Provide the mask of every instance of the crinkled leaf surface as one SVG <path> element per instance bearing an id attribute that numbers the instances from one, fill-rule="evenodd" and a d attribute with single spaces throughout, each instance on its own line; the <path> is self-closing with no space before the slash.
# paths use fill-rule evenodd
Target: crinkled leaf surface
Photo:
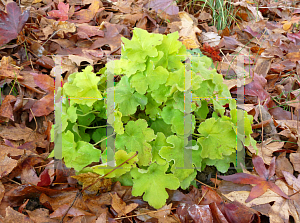
<path id="1" fill-rule="evenodd" d="M 177 109 L 173 109 L 175 108 L 171 105 L 167 105 L 169 106 L 164 107 L 161 113 L 161 115 L 166 124 L 170 124 L 172 125 L 171 128 L 172 132 L 173 132 L 179 135 L 184 135 L 185 126 L 184 121 L 184 113 L 181 111 Z M 195 126 L 195 118 L 193 114 L 192 116 L 192 128 L 196 127 Z M 176 104 L 176 101 L 173 102 Z"/>
<path id="2" fill-rule="evenodd" d="M 136 168 L 132 169 L 131 174 L 133 178 L 133 183 L 132 196 L 139 196 L 143 195 L 143 199 L 149 203 L 152 206 L 157 209 L 162 207 L 166 202 L 167 197 L 168 199 L 168 193 L 166 192 L 166 188 L 173 190 L 175 190 L 179 187 L 180 183 L 178 179 L 172 174 L 166 174 L 169 164 L 164 165 L 162 166 L 155 163 L 152 163 L 149 167 L 147 171 Z"/>
<path id="3" fill-rule="evenodd" d="M 158 53 L 155 47 L 156 45 L 160 45 L 161 44 L 163 39 L 163 35 L 159 34 L 149 33 L 145 30 L 137 28 L 135 28 L 133 34 L 133 36 L 131 40 L 129 40 L 125 38 L 121 38 L 124 44 L 122 48 L 122 56 L 124 52 L 126 57 L 130 58 L 133 61 L 139 63 L 144 63 L 146 60 L 148 55 L 150 57 L 155 57 L 159 54 Z"/>
<path id="4" fill-rule="evenodd" d="M 170 144 L 172 144 L 172 146 L 164 146 L 160 149 L 159 154 L 162 158 L 166 159 L 169 162 L 173 160 L 174 161 L 174 165 L 172 166 L 171 170 L 174 174 L 180 181 L 181 182 L 182 181 L 194 172 L 194 165 L 200 168 L 201 166 L 201 158 L 199 149 L 195 149 L 197 148 L 195 147 L 192 149 L 186 149 L 185 146 L 184 139 L 179 137 L 175 135 L 172 135 L 167 138 L 166 142 Z"/>
<path id="5" fill-rule="evenodd" d="M 142 119 L 140 119 L 136 121 L 129 121 L 125 127 L 125 132 L 121 135 L 117 135 L 116 138 L 115 145 L 118 150 L 123 149 L 127 151 L 128 152 L 134 152 L 138 151 L 138 160 L 139 158 L 138 164 L 140 165 L 147 166 L 151 163 L 152 157 L 152 152 L 151 154 L 152 149 L 150 144 L 147 142 L 149 142 L 156 138 L 156 137 L 153 130 L 149 128 L 148 127 L 146 120 Z"/>
<path id="6" fill-rule="evenodd" d="M 215 118 L 210 118 L 200 124 L 198 131 L 202 137 L 198 138 L 197 140 L 201 145 L 203 149 L 201 154 L 202 158 L 218 159 L 222 159 L 224 155 L 230 155 L 236 151 L 236 135 L 232 127 L 232 123 L 228 121 L 224 121 L 221 119 L 216 120 Z"/>
<path id="7" fill-rule="evenodd" d="M 128 80 L 128 77 L 124 76 L 121 80 L 116 87 L 115 92 L 115 103 L 119 103 L 120 111 L 124 116 L 130 115 L 135 113 L 138 105 L 145 106 L 147 103 L 147 98 L 146 96 L 134 91 L 134 89 L 130 87 Z"/>
<path id="8" fill-rule="evenodd" d="M 167 143 L 165 135 L 161 132 L 158 132 L 157 135 L 156 139 L 152 142 L 150 142 L 150 143 L 152 147 L 152 162 L 155 162 L 160 165 L 165 165 L 166 163 L 166 159 L 164 159 L 159 155 L 159 151 L 160 151 L 162 147 L 166 146 L 170 146 L 171 145 Z"/>
<path id="9" fill-rule="evenodd" d="M 64 84 L 64 93 L 70 97 L 71 98 L 70 103 L 71 105 L 75 103 L 90 106 L 96 101 L 102 99 L 102 96 L 97 87 L 97 84 L 101 78 L 96 76 L 96 74 L 92 72 L 93 67 L 91 66 L 87 66 L 82 72 L 74 73 L 69 76 L 69 82 Z"/>
<path id="10" fill-rule="evenodd" d="M 62 134 L 62 157 L 64 157 L 64 161 L 67 167 L 69 168 L 73 168 L 77 171 L 81 170 L 92 162 L 99 162 L 101 153 L 101 150 L 99 150 L 94 147 L 90 144 L 86 142 L 82 141 L 80 141 L 76 143 L 74 140 L 74 136 L 72 132 L 68 130 L 67 132 Z M 49 157 L 53 157 L 54 155 L 54 150 L 53 150 Z"/>

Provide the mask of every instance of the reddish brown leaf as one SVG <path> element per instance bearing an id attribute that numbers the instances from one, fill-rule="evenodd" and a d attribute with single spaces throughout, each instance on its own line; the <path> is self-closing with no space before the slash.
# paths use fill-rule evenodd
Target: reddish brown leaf
<path id="1" fill-rule="evenodd" d="M 69 210 L 70 205 L 66 204 L 63 204 L 60 208 L 56 210 L 51 214 L 50 213 L 50 218 L 60 218 L 65 215 L 65 214 L 68 210 L 67 216 L 83 216 L 87 215 L 91 216 L 92 214 L 83 210 L 78 208 L 72 207 Z"/>
<path id="2" fill-rule="evenodd" d="M 25 215 L 16 211 L 10 207 L 7 207 L 6 210 L 6 214 L 5 218 L 3 222 L 17 222 L 28 223 L 32 223 L 35 222 L 28 218 L 26 215 Z"/>
<path id="3" fill-rule="evenodd" d="M 53 10 L 49 12 L 48 11 L 48 15 L 52 17 L 59 18 L 59 21 L 64 21 L 68 20 L 69 4 L 64 4 L 63 2 L 59 2 L 58 7 L 57 5 L 58 9 L 59 10 Z"/>
<path id="4" fill-rule="evenodd" d="M 113 193 L 112 196 L 112 205 L 113 209 L 117 212 L 118 216 L 122 216 L 127 214 L 128 213 L 132 211 L 136 208 L 138 207 L 138 205 L 137 203 L 133 203 L 126 205 L 126 203 L 119 197 L 117 193 Z"/>
<path id="5" fill-rule="evenodd" d="M 41 74 L 32 73 L 32 74 L 34 77 L 34 81 L 37 86 L 49 93 L 55 92 L 54 91 L 54 79 L 47 75 Z"/>
<path id="6" fill-rule="evenodd" d="M 251 191 L 248 198 L 247 198 L 246 202 L 249 202 L 254 199 L 260 196 L 266 192 L 268 188 L 269 189 L 273 191 L 279 195 L 287 199 L 289 199 L 289 197 L 283 192 L 281 190 L 273 181 L 271 181 L 272 178 L 275 173 L 275 158 L 274 156 L 270 164 L 269 169 L 266 169 L 265 165 L 262 158 L 253 154 L 252 160 L 256 171 L 259 175 L 260 176 L 256 176 L 245 173 L 239 173 L 227 176 L 217 176 L 220 178 L 224 180 L 234 182 L 232 183 L 245 184 L 257 184 L 251 190 Z"/>
<path id="7" fill-rule="evenodd" d="M 210 208 L 209 205 L 195 205 L 197 204 L 191 205 L 187 205 L 183 203 L 179 205 L 176 211 L 178 215 L 181 222 L 186 223 L 190 222 L 201 223 L 213 223 L 213 216 Z"/>
<path id="8" fill-rule="evenodd" d="M 8 121 L 8 119 L 12 119 L 10 120 L 14 121 L 13 110 L 11 103 L 11 102 L 16 101 L 16 97 L 12 95 L 7 95 L 2 103 L 0 107 L 0 114 L 1 118 L 3 117 L 7 119 L 6 121 Z"/>
<path id="9" fill-rule="evenodd" d="M 100 27 L 95 26 L 91 26 L 85 23 L 83 24 L 78 24 L 77 27 L 77 35 L 82 39 L 88 39 L 90 37 L 95 36 L 99 36 L 103 37 L 104 36 L 104 32 L 103 31 L 98 28 Z"/>
<path id="10" fill-rule="evenodd" d="M 46 96 L 39 100 L 34 103 L 31 109 L 35 116 L 39 117 L 42 116 L 48 115 L 52 112 L 54 111 L 54 94 L 53 93 L 46 95 Z M 30 112 L 30 122 L 32 119 L 32 115 Z"/>
<path id="11" fill-rule="evenodd" d="M 82 9 L 79 11 L 74 13 L 74 15 L 78 20 L 75 22 L 79 23 L 83 23 L 88 22 L 93 19 L 97 12 L 104 11 L 105 8 L 101 6 L 103 6 L 102 2 L 99 0 L 94 0 L 91 5 L 90 5 L 88 9 Z"/>
<path id="12" fill-rule="evenodd" d="M 255 222 L 260 223 L 260 219 L 259 215 L 255 210 L 248 207 L 236 201 L 235 201 L 231 203 L 226 203 L 224 208 L 226 217 L 228 221 L 232 223 L 249 222 Z"/>
<path id="13" fill-rule="evenodd" d="M 22 13 L 20 7 L 15 2 L 11 2 L 6 5 L 6 12 L 2 11 L 0 11 L 0 34 L 1 32 L 0 39 L 0 46 L 5 44 L 16 38 L 23 28 L 25 24 L 29 17 L 29 11 L 27 10 Z"/>

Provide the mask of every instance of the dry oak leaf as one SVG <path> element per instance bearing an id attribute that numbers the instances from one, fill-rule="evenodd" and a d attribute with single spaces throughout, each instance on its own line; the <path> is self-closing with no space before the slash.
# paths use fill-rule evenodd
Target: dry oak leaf
<path id="1" fill-rule="evenodd" d="M 0 135 L 3 139 L 16 140 L 14 141 L 20 140 L 24 140 L 27 142 L 30 136 L 33 132 L 33 130 L 23 125 L 20 125 L 16 123 L 15 126 L 11 126 L 3 128 L 2 129 L 1 133 L 0 131 Z"/>
<path id="2" fill-rule="evenodd" d="M 33 77 L 34 77 L 34 81 L 36 85 L 48 93 L 47 95 L 43 97 L 39 100 L 35 101 L 31 108 L 34 115 L 38 117 L 48 115 L 52 112 L 54 111 L 54 80 L 48 75 L 32 73 Z M 32 113 L 30 113 L 29 116 L 29 120 L 31 121 L 33 117 Z"/>
<path id="3" fill-rule="evenodd" d="M 88 9 L 82 9 L 79 11 L 74 13 L 74 16 L 79 20 L 76 20 L 76 23 L 84 23 L 89 22 L 95 17 L 96 13 L 100 11 L 104 11 L 105 7 L 104 9 L 102 2 L 99 0 L 94 0 L 91 5 L 90 5 Z"/>
<path id="4" fill-rule="evenodd" d="M 98 36 L 103 37 L 104 36 L 104 32 L 98 27 L 96 26 L 92 26 L 85 23 L 83 24 L 77 24 L 77 35 L 82 39 L 90 39 L 88 38 L 94 36 Z"/>
<path id="5" fill-rule="evenodd" d="M 124 36 L 120 33 L 124 33 L 124 35 L 128 33 L 128 29 L 126 26 L 117 24 L 112 24 L 108 22 L 102 22 L 100 26 L 100 29 L 104 31 L 104 38 L 99 38 L 94 42 L 90 48 L 92 50 L 102 47 L 102 46 L 108 44 L 112 52 L 116 51 L 117 49 L 121 47 L 121 37 L 123 37 Z"/>
<path id="6" fill-rule="evenodd" d="M 113 193 L 111 194 L 112 198 L 112 208 L 117 212 L 118 216 L 118 217 L 123 216 L 132 211 L 138 207 L 138 204 L 136 203 L 132 203 L 128 205 L 119 197 L 117 193 Z"/>
<path id="7" fill-rule="evenodd" d="M 170 32 L 172 32 L 179 31 L 179 35 L 182 42 L 186 47 L 188 49 L 198 48 L 200 45 L 196 33 L 200 34 L 202 32 L 197 26 L 197 25 L 193 19 L 192 16 L 185 12 L 179 12 L 178 14 L 180 18 L 181 21 L 179 22 L 168 23 L 168 28 L 170 28 Z"/>
<path id="8" fill-rule="evenodd" d="M 30 223 L 34 223 L 34 221 L 32 220 L 27 216 L 23 214 L 18 212 L 19 211 L 16 211 L 10 207 L 7 207 L 6 210 L 6 215 L 2 222 L 15 222 Z"/>
<path id="9" fill-rule="evenodd" d="M 7 153 L 3 153 L 2 155 L 1 153 L 0 160 L 0 178 L 1 178 L 11 173 L 12 170 L 18 165 L 18 161 L 7 156 Z"/>
<path id="10" fill-rule="evenodd" d="M 296 152 L 298 153 L 294 153 L 290 154 L 290 160 L 293 165 L 293 166 L 295 170 L 296 171 L 300 172 L 300 153 Z"/>
<path id="11" fill-rule="evenodd" d="M 59 218 L 63 217 L 66 212 L 68 211 L 67 216 L 71 216 L 74 217 L 78 216 L 82 216 L 89 215 L 87 216 L 92 216 L 94 215 L 90 213 L 81 209 L 75 207 L 71 207 L 69 210 L 70 205 L 68 204 L 64 204 L 57 209 L 51 214 L 50 213 L 50 218 Z"/>
<path id="12" fill-rule="evenodd" d="M 49 210 L 45 208 L 38 208 L 40 209 L 36 209 L 32 211 L 26 210 L 26 211 L 30 218 L 31 219 L 35 222 L 41 222 L 54 223 L 58 223 L 58 221 L 54 219 L 50 219 L 49 214 Z"/>
<path id="13" fill-rule="evenodd" d="M 284 142 L 272 142 L 274 141 L 270 138 L 260 144 L 257 144 L 258 152 L 258 156 L 262 157 L 263 160 L 265 164 L 270 165 L 271 161 L 273 157 L 273 153 L 278 150 L 282 149 L 283 145 L 284 147 Z M 254 154 L 256 153 L 256 151 L 252 146 L 248 146 L 249 151 Z"/>
<path id="14" fill-rule="evenodd" d="M 0 34 L 1 32 L 0 39 L 0 46 L 1 46 L 8 43 L 12 40 L 15 39 L 22 30 L 25 24 L 29 17 L 29 11 L 27 10 L 22 13 L 20 7 L 15 2 L 11 2 L 6 5 L 6 12 L 0 10 Z"/>
<path id="15" fill-rule="evenodd" d="M 252 187 L 251 191 L 248 197 L 245 202 L 249 202 L 258 197 L 262 195 L 269 189 L 281 196 L 287 199 L 289 199 L 289 197 L 284 193 L 282 191 L 272 180 L 275 173 L 275 157 L 272 159 L 270 164 L 269 169 L 266 169 L 265 164 L 262 158 L 253 154 L 252 159 L 253 164 L 255 168 L 255 169 L 259 176 L 257 176 L 245 173 L 237 173 L 232 175 L 226 176 L 217 176 L 220 178 L 224 180 L 234 182 L 232 183 L 245 184 L 256 184 L 256 186 Z"/>

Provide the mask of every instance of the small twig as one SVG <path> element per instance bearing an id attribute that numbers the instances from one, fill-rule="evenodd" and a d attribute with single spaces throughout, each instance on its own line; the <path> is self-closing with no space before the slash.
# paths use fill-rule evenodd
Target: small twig
<path id="1" fill-rule="evenodd" d="M 79 190 L 76 194 L 75 198 L 74 198 L 72 203 L 71 204 L 68 208 L 66 212 L 63 216 L 60 222 L 61 223 L 63 223 L 63 221 L 67 214 L 74 204 L 78 196 L 81 194 Z"/>
<path id="2" fill-rule="evenodd" d="M 294 193 L 290 195 L 287 196 L 290 197 L 295 195 L 299 193 L 300 191 L 299 189 L 298 191 L 297 191 Z"/>
<path id="3" fill-rule="evenodd" d="M 197 205 L 199 205 L 205 196 L 208 191 L 207 189 L 206 191 L 202 196 L 200 200 L 198 201 Z"/>
<path id="4" fill-rule="evenodd" d="M 172 210 L 178 209 L 176 208 L 172 208 L 170 209 L 164 209 L 160 210 L 152 211 L 147 212 L 134 215 L 127 216 L 115 218 L 113 219 L 116 220 L 125 219 L 126 218 L 139 216 L 143 215 L 147 215 L 149 213 L 155 213 L 163 211 Z"/>

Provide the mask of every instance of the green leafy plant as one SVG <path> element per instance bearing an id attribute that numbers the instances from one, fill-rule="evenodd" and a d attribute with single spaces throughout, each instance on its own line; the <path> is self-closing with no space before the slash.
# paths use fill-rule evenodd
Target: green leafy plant
<path id="1" fill-rule="evenodd" d="M 159 208 L 164 205 L 168 196 L 166 189 L 188 188 L 199 170 L 204 169 L 206 165 L 215 165 L 219 171 L 224 172 L 228 170 L 230 163 L 235 161 L 237 143 L 247 146 L 251 143 L 255 146 L 254 141 L 250 135 L 252 131 L 251 127 L 252 117 L 242 110 L 237 110 L 235 100 L 231 98 L 229 90 L 223 82 L 223 76 L 211 68 L 212 62 L 208 57 L 191 55 L 178 39 L 178 33 L 172 33 L 167 35 L 151 34 L 144 30 L 136 28 L 133 32 L 133 36 L 131 40 L 123 38 L 121 59 L 108 62 L 105 67 L 99 71 L 100 77 L 92 71 L 92 67 L 87 67 L 84 71 L 70 75 L 69 80 L 63 87 L 62 133 L 62 154 L 67 167 L 72 167 L 77 171 L 92 171 L 102 176 L 108 173 L 106 177 L 118 180 L 124 184 L 133 186 L 132 195 L 137 196 L 143 195 L 144 200 L 154 207 Z M 115 142 L 115 161 L 112 165 L 108 160 L 108 154 L 113 153 L 113 148 L 106 146 L 105 141 L 109 137 L 113 137 Z M 107 93 L 113 89 L 115 107 L 111 116 L 107 111 Z M 121 80 L 111 89 L 106 89 L 107 77 L 112 74 L 121 76 Z M 114 171 L 110 171 L 133 155 L 137 150 L 139 155 Z M 114 127 L 114 134 L 107 136 L 106 130 L 107 122 Z M 188 107 L 184 99 L 192 92 L 192 100 Z M 101 159 L 101 164 L 90 167 L 85 166 Z M 230 107 L 230 115 L 225 115 L 225 105 Z M 240 128 L 236 123 L 244 121 L 244 128 Z M 190 71 L 190 81 L 184 80 Z M 193 135 L 192 139 L 188 141 L 188 135 Z M 185 126 L 184 120 L 191 120 Z M 99 149 L 94 147 L 99 144 Z"/>

